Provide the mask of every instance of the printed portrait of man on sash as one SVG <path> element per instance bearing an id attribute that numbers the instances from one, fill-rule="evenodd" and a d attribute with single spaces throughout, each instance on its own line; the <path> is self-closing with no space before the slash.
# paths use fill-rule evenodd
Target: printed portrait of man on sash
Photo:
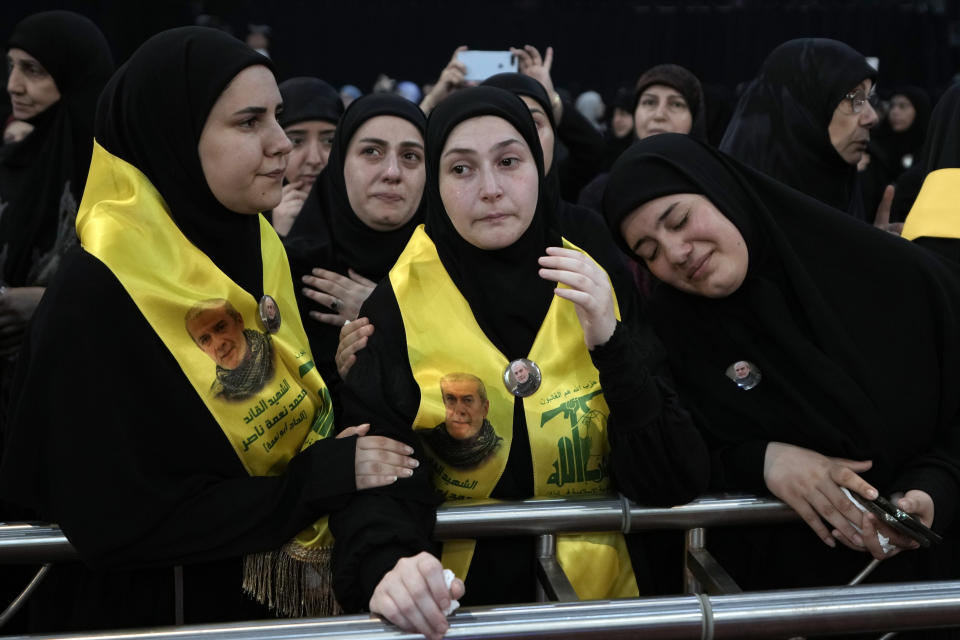
<path id="1" fill-rule="evenodd" d="M 261 390 L 273 376 L 275 368 L 274 355 L 269 334 L 245 327 L 243 317 L 228 300 L 221 298 L 205 300 L 192 306 L 185 316 L 185 326 L 193 341 L 215 364 L 215 377 L 211 385 L 211 392 L 215 397 L 231 401 L 239 401 L 248 399 Z"/>
<path id="2" fill-rule="evenodd" d="M 447 374 L 440 379 L 439 385 L 445 412 L 445 420 L 433 428 L 419 431 L 424 443 L 440 461 L 456 469 L 465 470 L 474 469 L 486 460 L 500 448 L 504 438 L 497 435 L 488 418 L 490 406 L 485 385 L 481 379 L 469 373 L 456 372 Z"/>

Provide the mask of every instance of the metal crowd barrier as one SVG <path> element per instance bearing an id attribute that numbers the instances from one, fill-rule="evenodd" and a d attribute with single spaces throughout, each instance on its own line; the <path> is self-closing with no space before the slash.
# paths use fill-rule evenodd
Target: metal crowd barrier
<path id="1" fill-rule="evenodd" d="M 577 638 L 598 634 L 611 638 L 632 637 L 642 631 L 648 638 L 744 638 L 855 631 L 896 630 L 960 625 L 960 582 L 922 583 L 743 593 L 706 549 L 706 527 L 797 521 L 799 516 L 778 500 L 748 496 L 706 496 L 685 505 L 666 508 L 642 507 L 616 497 L 577 499 L 533 499 L 515 502 L 490 500 L 468 503 L 449 503 L 439 508 L 434 533 L 437 539 L 522 535 L 538 536 L 538 600 L 552 604 L 462 609 L 451 620 L 450 638 L 554 637 Z M 687 596 L 632 600 L 580 602 L 555 558 L 556 534 L 566 532 L 613 531 L 630 532 L 656 529 L 687 529 L 687 548 L 684 571 Z M 256 640 L 314 637 L 389 638 L 420 637 L 402 633 L 378 619 L 364 616 L 343 616 L 330 619 L 195 626 L 130 632 L 108 632 L 57 637 L 152 640 L 218 636 Z M 0 625 L 16 611 L 52 562 L 77 560 L 77 553 L 55 525 L 21 523 L 0 526 L 0 564 L 45 564 L 26 591 L 0 618 Z M 850 584 L 858 584 L 877 563 L 872 563 Z"/>
<path id="2" fill-rule="evenodd" d="M 553 638 L 574 639 L 599 637 L 613 639 L 644 637 L 649 640 L 676 639 L 766 638 L 862 631 L 873 632 L 943 627 L 960 624 L 960 582 L 923 583 L 762 592 L 720 596 L 693 596 L 469 608 L 456 611 L 449 619 L 448 639 Z M 302 640 L 344 638 L 355 640 L 392 640 L 421 638 L 370 616 L 356 615 L 332 618 L 221 624 L 50 636 L 29 636 L 30 640 L 52 638 L 102 640 Z"/>

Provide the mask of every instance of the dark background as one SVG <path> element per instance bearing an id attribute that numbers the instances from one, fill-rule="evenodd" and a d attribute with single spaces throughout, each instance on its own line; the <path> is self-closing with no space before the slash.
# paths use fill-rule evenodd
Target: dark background
<path id="1" fill-rule="evenodd" d="M 281 79 L 295 75 L 318 75 L 336 86 L 353 83 L 367 93 L 379 73 L 421 84 L 434 81 L 457 45 L 466 44 L 475 49 L 499 49 L 529 43 L 542 49 L 551 44 L 557 50 L 553 74 L 556 84 L 574 93 L 593 88 L 610 97 L 619 84 L 630 84 L 649 66 L 668 61 L 686 66 L 706 83 L 732 88 L 754 76 L 763 59 L 778 44 L 794 37 L 819 36 L 840 39 L 867 55 L 880 57 L 880 90 L 902 83 L 917 84 L 938 94 L 960 69 L 960 0 L 908 2 L 901 0 L 730 0 L 724 1 L 644 0 L 287 0 L 25 1 L 0 1 L 0 37 L 4 43 L 18 20 L 32 12 L 61 7 L 85 14 L 98 23 L 110 41 L 119 64 L 150 35 L 167 28 L 193 23 L 199 14 L 216 15 L 241 38 L 245 37 L 248 23 L 269 24 L 274 30 L 270 48 Z"/>

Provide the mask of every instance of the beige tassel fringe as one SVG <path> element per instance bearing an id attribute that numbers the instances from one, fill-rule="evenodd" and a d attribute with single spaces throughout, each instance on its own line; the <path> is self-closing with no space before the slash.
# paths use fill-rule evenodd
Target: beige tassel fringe
<path id="1" fill-rule="evenodd" d="M 341 614 L 342 610 L 336 601 L 332 586 L 332 547 L 308 549 L 291 540 L 280 549 L 246 556 L 244 560 L 243 589 L 259 602 L 284 617 L 325 617 Z"/>

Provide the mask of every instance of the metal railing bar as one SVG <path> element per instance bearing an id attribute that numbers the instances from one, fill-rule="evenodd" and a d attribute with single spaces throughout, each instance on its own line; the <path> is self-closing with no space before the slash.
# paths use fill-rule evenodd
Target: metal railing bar
<path id="1" fill-rule="evenodd" d="M 687 567 L 693 574 L 704 591 L 714 595 L 739 593 L 743 591 L 717 560 L 704 548 L 688 549 L 688 562 Z"/>
<path id="2" fill-rule="evenodd" d="M 451 616 L 447 639 L 544 638 L 635 638 L 640 634 L 649 640 L 705 638 L 704 605 L 712 612 L 714 638 L 766 638 L 799 635 L 810 636 L 853 631 L 882 632 L 960 625 L 960 581 L 950 581 L 746 593 L 720 596 L 695 596 L 466 608 Z M 346 637 L 355 640 L 394 640 L 421 637 L 399 631 L 393 626 L 367 616 L 343 616 L 335 618 L 287 621 L 270 621 L 50 636 L 26 636 L 31 640 L 44 640 L 55 637 L 68 640 L 321 640 Z"/>
<path id="3" fill-rule="evenodd" d="M 0 615 L 0 627 L 3 627 L 9 620 L 13 618 L 22 607 L 44 579 L 51 566 L 49 563 L 41 567 L 23 590 Z"/>
<path id="4" fill-rule="evenodd" d="M 791 521 L 800 519 L 788 506 L 774 499 L 748 496 L 707 496 L 684 505 L 666 508 L 655 508 L 632 505 L 629 510 L 629 522 L 625 522 L 623 502 L 617 497 L 607 497 L 582 499 L 533 499 L 513 502 L 488 500 L 477 503 L 449 503 L 439 507 L 434 531 L 436 539 L 446 539 L 517 535 L 540 535 L 548 533 L 668 529 L 686 529 L 702 526 L 724 526 Z M 52 525 L 16 523 L 0 526 L 0 563 L 43 563 L 77 559 L 76 553 L 57 526 Z"/>

